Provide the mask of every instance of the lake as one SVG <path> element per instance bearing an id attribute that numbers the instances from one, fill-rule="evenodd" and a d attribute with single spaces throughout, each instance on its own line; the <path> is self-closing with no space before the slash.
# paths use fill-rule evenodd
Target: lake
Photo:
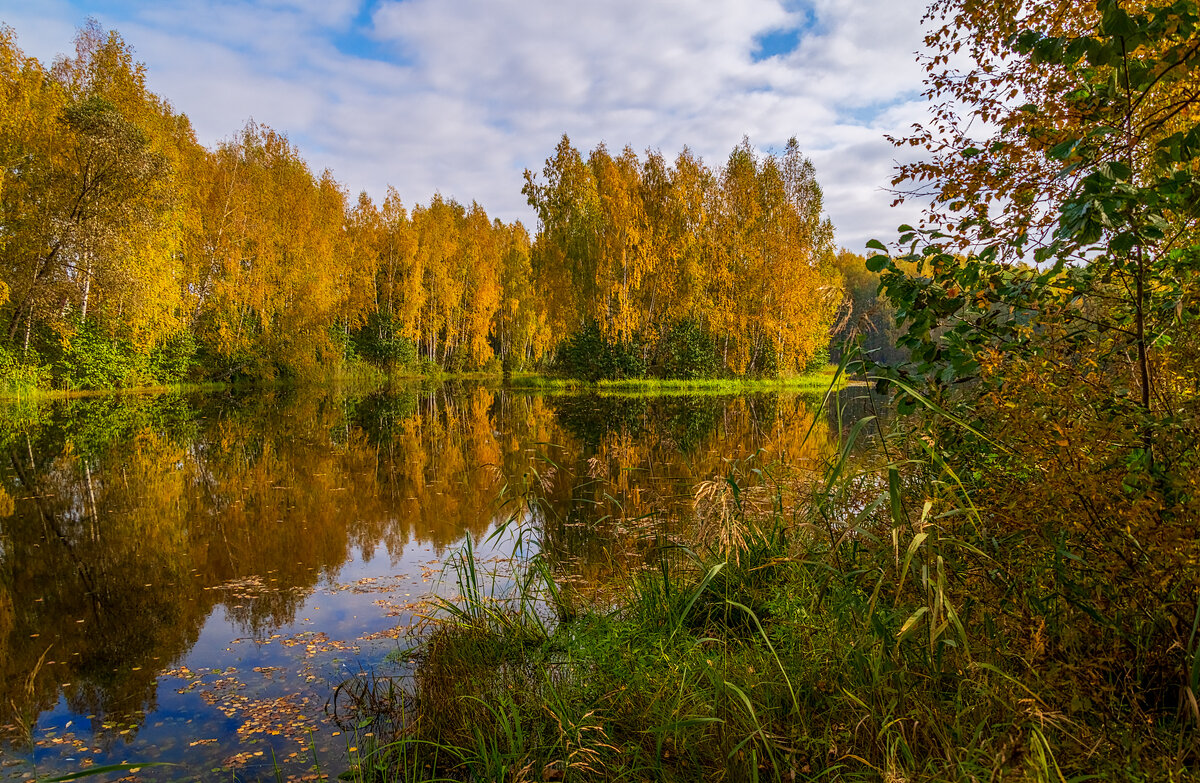
<path id="1" fill-rule="evenodd" d="M 613 395 L 529 392 L 477 384 L 417 384 L 368 393 L 316 388 L 237 392 L 109 396 L 0 405 L 0 777 L 18 781 L 117 763 L 165 762 L 179 766 L 142 768 L 138 778 L 297 778 L 338 771 L 371 727 L 348 724 L 330 699 L 339 683 L 400 672 L 397 653 L 411 646 L 434 595 L 454 597 L 454 578 L 442 579 L 444 562 L 470 535 L 480 559 L 494 566 L 500 581 L 514 545 L 512 533 L 490 535 L 512 518 L 536 528 L 558 571 L 586 594 L 625 571 L 664 534 L 686 542 L 694 529 L 696 488 L 736 472 L 741 482 L 769 482 L 771 465 L 816 471 L 832 446 L 828 416 L 814 416 L 818 398 L 778 392 L 737 395 Z"/>

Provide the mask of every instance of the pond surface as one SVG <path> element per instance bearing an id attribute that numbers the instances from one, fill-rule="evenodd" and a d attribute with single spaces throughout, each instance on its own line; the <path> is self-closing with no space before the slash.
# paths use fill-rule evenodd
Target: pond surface
<path id="1" fill-rule="evenodd" d="M 487 540 L 530 492 L 537 493 L 542 542 L 576 578 L 599 584 L 613 572 L 612 552 L 651 547 L 660 525 L 686 537 L 698 484 L 724 478 L 744 460 L 814 466 L 830 449 L 825 419 L 814 422 L 814 398 L 775 393 L 734 396 L 547 395 L 473 385 L 416 386 L 366 394 L 325 389 L 107 397 L 0 405 L 0 779 L 24 780 L 116 763 L 170 762 L 175 767 L 143 767 L 137 778 L 291 779 L 344 770 L 349 753 L 372 732 L 338 723 L 328 702 L 339 682 L 396 668 L 388 656 L 412 644 L 411 626 L 430 610 L 429 597 L 454 594 L 453 578 L 442 581 L 442 563 L 470 533 L 480 558 L 502 563 L 512 552 L 512 539 Z"/>

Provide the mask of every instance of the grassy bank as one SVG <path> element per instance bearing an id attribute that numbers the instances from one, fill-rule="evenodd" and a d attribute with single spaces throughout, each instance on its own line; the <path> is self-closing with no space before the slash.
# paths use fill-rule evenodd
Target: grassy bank
<path id="1" fill-rule="evenodd" d="M 76 399 L 111 396 L 115 394 L 132 395 L 151 395 L 169 393 L 197 393 L 222 391 L 230 388 L 231 384 L 220 382 L 195 382 L 188 383 L 145 385 L 126 387 L 115 389 L 56 389 L 31 386 L 8 386 L 0 387 L 0 400 L 10 400 L 37 401 L 63 399 Z"/>
<path id="2" fill-rule="evenodd" d="M 613 554 L 613 579 L 594 595 L 576 584 L 551 550 L 522 561 L 512 592 L 488 594 L 469 547 L 452 562 L 461 597 L 448 604 L 409 659 L 410 676 L 361 691 L 357 718 L 369 721 L 374 738 L 362 744 L 351 774 L 363 780 L 1018 780 L 1196 780 L 1200 759 L 1194 691 L 1188 682 L 1200 669 L 1195 626 L 1178 630 L 1191 647 L 1168 639 L 1166 612 L 1146 603 L 1149 594 L 1124 585 L 1104 606 L 1087 588 L 1091 570 L 1060 537 L 998 529 L 991 510 L 974 501 L 977 488 L 922 439 L 895 433 L 862 456 L 856 447 L 876 424 L 868 418 L 849 431 L 842 453 L 820 477 L 752 464 L 735 466 L 725 481 L 701 484 L 696 497 L 696 533 L 675 542 L 649 533 L 635 550 Z M 1131 607 L 1145 619 L 1135 634 L 1117 628 L 1111 618 Z M 513 520 L 544 518 L 536 492 L 530 492 Z"/>
<path id="3" fill-rule="evenodd" d="M 654 395 L 691 394 L 734 394 L 763 391 L 776 391 L 824 393 L 835 379 L 836 367 L 831 366 L 821 370 L 803 375 L 772 378 L 717 378 L 681 380 L 677 379 L 643 378 L 615 380 L 601 380 L 595 383 L 580 380 L 533 374 L 514 374 L 508 382 L 514 388 L 556 391 L 586 390 L 600 393 Z"/>
<path id="4" fill-rule="evenodd" d="M 141 385 L 101 389 L 57 389 L 32 384 L 10 383 L 0 385 L 0 399 L 61 399 L 118 394 L 154 394 L 168 392 L 190 392 L 219 391 L 238 385 L 266 388 L 296 384 L 318 383 L 367 388 L 381 387 L 389 383 L 462 381 L 501 384 L 517 389 L 536 390 L 551 392 L 572 391 L 591 391 L 606 394 L 670 395 L 677 394 L 730 394 L 777 391 L 822 394 L 834 379 L 836 368 L 831 367 L 801 376 L 760 379 L 708 379 L 680 380 L 645 378 L 591 383 L 581 380 L 529 373 L 514 374 L 507 378 L 499 373 L 481 372 L 446 372 L 434 369 L 426 371 L 402 369 L 386 372 L 368 364 L 354 363 L 329 372 L 301 378 L 263 380 L 238 384 L 217 381 Z"/>

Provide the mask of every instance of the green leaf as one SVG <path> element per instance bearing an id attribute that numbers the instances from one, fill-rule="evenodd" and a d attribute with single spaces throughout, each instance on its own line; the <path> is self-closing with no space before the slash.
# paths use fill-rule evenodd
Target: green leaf
<path id="1" fill-rule="evenodd" d="M 1113 180 L 1127 180 L 1132 176 L 1132 172 L 1129 166 L 1119 161 L 1108 161 L 1098 166 L 1098 171 L 1106 177 Z"/>
<path id="2" fill-rule="evenodd" d="M 1016 38 L 1015 43 L 1015 47 L 1022 51 L 1028 52 L 1041 40 L 1042 36 L 1040 32 L 1032 30 L 1027 30 L 1020 33 Z"/>
<path id="3" fill-rule="evenodd" d="M 1112 64 L 1119 59 L 1120 53 L 1118 47 L 1114 46 L 1111 42 L 1093 38 L 1088 40 L 1087 49 L 1088 63 L 1094 67 Z"/>
<path id="4" fill-rule="evenodd" d="M 888 469 L 889 497 L 893 522 L 898 526 L 904 524 L 906 520 L 903 510 L 903 502 L 899 472 L 896 467 L 892 466 Z"/>
<path id="5" fill-rule="evenodd" d="M 1139 29 L 1133 18 L 1115 3 L 1106 7 L 1103 12 L 1100 28 L 1103 34 L 1115 37 L 1129 37 L 1138 33 Z"/>
<path id="6" fill-rule="evenodd" d="M 1132 248 L 1138 244 L 1138 238 L 1133 232 L 1122 232 L 1112 237 L 1108 245 L 1110 253 L 1117 255 L 1126 255 Z"/>
<path id="7" fill-rule="evenodd" d="M 1054 146 L 1048 153 L 1052 159 L 1061 160 L 1066 160 L 1072 156 L 1082 140 L 1078 139 L 1071 139 Z"/>
<path id="8" fill-rule="evenodd" d="M 889 266 L 891 259 L 885 255 L 873 255 L 866 260 L 865 265 L 868 270 L 874 272 L 879 272 Z"/>
<path id="9" fill-rule="evenodd" d="M 897 643 L 902 642 L 910 636 L 914 631 L 918 629 L 922 618 L 928 611 L 928 607 L 922 606 L 917 609 L 903 624 L 898 634 Z"/>
<path id="10" fill-rule="evenodd" d="M 1086 55 L 1088 40 L 1083 38 L 1077 38 L 1070 41 L 1066 47 L 1064 60 L 1066 64 L 1073 65 Z"/>

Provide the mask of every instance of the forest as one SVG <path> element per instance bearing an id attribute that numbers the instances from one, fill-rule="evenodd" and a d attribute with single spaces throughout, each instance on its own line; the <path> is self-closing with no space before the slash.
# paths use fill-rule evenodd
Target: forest
<path id="1" fill-rule="evenodd" d="M 379 204 L 364 192 L 356 197 L 328 171 L 314 172 L 284 133 L 251 121 L 213 150 L 199 144 L 186 116 L 146 87 L 146 70 L 120 35 L 92 21 L 78 31 L 73 54 L 47 66 L 21 52 L 11 27 L 0 32 L 4 98 L 0 127 L 0 378 L 11 387 L 111 388 L 190 381 L 314 378 L 360 373 L 549 370 L 580 378 L 779 376 L 826 363 L 830 330 L 844 301 L 833 238 L 813 168 L 793 139 L 780 154 L 758 155 L 746 140 L 714 169 L 684 148 L 672 162 L 654 150 L 640 156 L 627 146 L 615 155 L 602 144 L 583 156 L 565 135 L 540 174 L 527 172 L 524 191 L 538 215 L 538 232 L 490 218 L 483 207 L 434 194 L 427 204 L 404 205 L 393 188 Z"/>

